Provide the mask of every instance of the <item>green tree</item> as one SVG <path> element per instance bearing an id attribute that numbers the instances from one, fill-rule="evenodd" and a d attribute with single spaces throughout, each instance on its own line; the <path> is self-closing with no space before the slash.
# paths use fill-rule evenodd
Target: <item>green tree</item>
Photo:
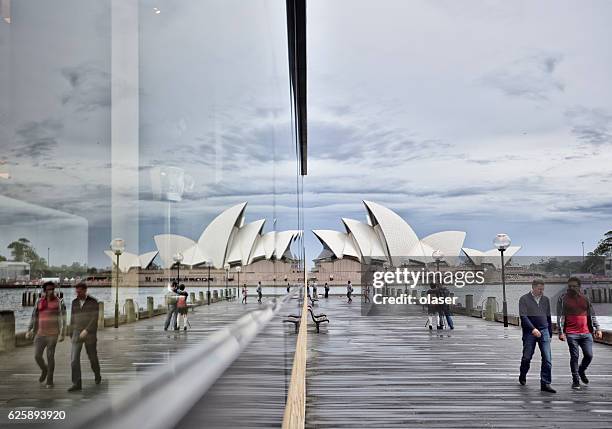
<path id="1" fill-rule="evenodd" d="M 14 241 L 6 247 L 11 250 L 11 254 L 13 261 L 20 262 L 26 262 L 26 255 L 32 256 L 31 255 L 32 248 L 29 240 L 25 238 L 21 238 L 16 241 Z"/>
<path id="2" fill-rule="evenodd" d="M 594 252 L 589 252 L 589 255 L 600 256 L 604 256 L 609 254 L 612 250 L 612 229 L 604 234 L 604 238 L 598 242 L 598 246 L 592 251 Z"/>
<path id="3" fill-rule="evenodd" d="M 2 255 L 0 255 L 0 262 L 6 261 L 8 259 Z"/>

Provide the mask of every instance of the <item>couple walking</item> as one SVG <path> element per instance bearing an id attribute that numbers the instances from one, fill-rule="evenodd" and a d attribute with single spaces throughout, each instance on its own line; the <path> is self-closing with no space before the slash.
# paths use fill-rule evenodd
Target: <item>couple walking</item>
<path id="1" fill-rule="evenodd" d="M 37 301 L 33 311 L 26 335 L 27 339 L 34 337 L 34 354 L 35 360 L 41 370 L 39 383 L 45 383 L 47 388 L 52 388 L 54 384 L 55 354 L 57 343 L 64 341 L 66 330 L 66 310 L 63 300 L 55 295 L 55 282 L 45 282 L 42 287 L 45 294 Z M 82 390 L 80 358 L 81 352 L 84 345 L 94 373 L 95 384 L 101 384 L 100 366 L 97 354 L 97 333 L 99 306 L 97 300 L 87 294 L 87 285 L 83 283 L 78 283 L 75 288 L 77 297 L 72 301 L 69 330 L 71 334 L 71 370 L 72 386 L 67 390 L 71 392 Z M 46 350 L 46 363 L 43 357 Z"/>
<path id="2" fill-rule="evenodd" d="M 600 329 L 590 301 L 581 291 L 581 280 L 575 276 L 568 279 L 567 289 L 559 298 L 556 305 L 558 336 L 560 341 L 567 341 L 570 357 L 570 369 L 572 377 L 572 388 L 577 390 L 581 389 L 581 382 L 588 385 L 589 381 L 586 371 L 593 358 L 593 338 L 602 339 L 602 333 Z M 540 379 L 542 392 L 557 393 L 551 386 L 552 380 L 552 365 L 551 340 L 553 336 L 550 301 L 544 294 L 545 285 L 542 280 L 537 279 L 532 282 L 532 290 L 519 299 L 519 310 L 523 332 L 523 350 L 520 369 L 519 382 L 522 386 L 526 384 L 526 377 L 537 344 L 540 350 L 542 359 Z M 580 350 L 582 350 L 583 358 L 579 364 Z"/>
<path id="3" fill-rule="evenodd" d="M 184 284 L 179 285 L 177 282 L 173 282 L 169 287 L 169 291 L 166 295 L 166 299 L 168 307 L 168 311 L 164 326 L 164 330 L 167 331 L 171 323 L 175 331 L 180 329 L 180 321 L 182 321 L 183 329 L 186 330 L 189 323 L 188 318 L 188 313 L 187 298 L 189 294 L 185 290 Z"/>

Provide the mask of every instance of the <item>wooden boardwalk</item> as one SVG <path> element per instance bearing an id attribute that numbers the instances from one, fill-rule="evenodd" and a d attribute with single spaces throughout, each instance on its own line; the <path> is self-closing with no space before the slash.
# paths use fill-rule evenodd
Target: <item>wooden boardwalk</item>
<path id="1" fill-rule="evenodd" d="M 287 313 L 298 313 L 297 300 L 293 300 L 294 305 L 288 304 L 251 343 L 240 356 L 199 401 L 177 426 L 181 428 L 204 428 L 208 429 L 225 428 L 269 428 L 280 427 L 283 415 L 297 337 L 292 324 L 283 324 L 282 320 Z"/>
<path id="2" fill-rule="evenodd" d="M 164 315 L 140 321 L 131 324 L 121 325 L 118 329 L 108 328 L 98 331 L 98 352 L 103 380 L 100 386 L 95 385 L 85 350 L 82 351 L 81 360 L 83 380 L 83 391 L 70 394 L 67 390 L 70 385 L 70 342 L 68 338 L 62 343 L 58 343 L 56 351 L 55 388 L 47 389 L 38 383 L 40 371 L 34 361 L 33 347 L 22 347 L 0 355 L 0 428 L 9 423 L 6 419 L 9 410 L 21 409 L 56 410 L 65 410 L 68 416 L 73 407 L 86 407 L 89 402 L 98 398 L 111 397 L 130 381 L 138 377 L 142 372 L 159 365 L 164 365 L 171 361 L 175 355 L 203 341 L 214 331 L 233 322 L 245 311 L 257 307 L 256 301 L 252 299 L 249 304 L 243 305 L 238 301 L 224 301 L 198 307 L 188 313 L 192 329 L 185 331 L 163 331 Z M 23 423 L 16 423 L 16 427 L 23 427 Z"/>
<path id="3" fill-rule="evenodd" d="M 320 300 L 315 313 L 326 313 L 332 322 L 317 335 L 310 328 L 307 379 L 307 428 L 399 427 L 404 428 L 608 428 L 612 427 L 612 347 L 599 344 L 594 345 L 595 358 L 588 372 L 591 383 L 580 391 L 570 389 L 569 356 L 566 343 L 553 339 L 553 385 L 559 393 L 553 395 L 539 392 L 539 352 L 534 356 L 527 386 L 520 386 L 517 381 L 521 352 L 521 330 L 516 327 L 503 328 L 502 324 L 469 317 L 456 316 L 456 330 L 431 333 L 424 327 L 426 316 L 418 307 L 411 307 L 412 313 L 401 314 L 396 307 L 396 314 L 383 317 L 360 317 L 360 302 L 356 298 L 351 306 L 336 296 Z"/>

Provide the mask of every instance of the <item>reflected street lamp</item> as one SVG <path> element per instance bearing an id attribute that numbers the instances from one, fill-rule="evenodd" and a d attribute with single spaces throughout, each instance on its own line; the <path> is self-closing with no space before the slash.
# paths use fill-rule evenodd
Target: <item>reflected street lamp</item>
<path id="1" fill-rule="evenodd" d="M 237 290 L 239 290 L 240 286 L 240 278 L 241 266 L 237 266 L 236 268 L 237 276 Z M 237 292 L 236 297 L 238 294 Z"/>
<path id="2" fill-rule="evenodd" d="M 504 252 L 510 245 L 511 241 L 510 237 L 507 234 L 501 233 L 496 235 L 495 239 L 493 241 L 494 246 L 500 251 L 501 259 L 501 275 L 502 281 L 503 303 L 502 312 L 503 310 L 503 317 L 504 327 L 508 327 L 508 314 L 507 310 L 506 289 L 505 281 Z"/>
<path id="3" fill-rule="evenodd" d="M 114 328 L 118 328 L 119 324 L 119 308 L 118 299 L 119 277 L 119 263 L 120 255 L 124 252 L 125 248 L 125 243 L 123 239 L 119 238 L 116 238 L 111 241 L 110 246 L 111 249 L 116 256 L 116 292 L 114 326 Z"/>
<path id="4" fill-rule="evenodd" d="M 173 259 L 177 267 L 177 283 L 180 283 L 180 265 L 184 258 L 182 253 L 180 251 L 173 256 Z"/>
<path id="5" fill-rule="evenodd" d="M 210 305 L 210 287 L 211 277 L 210 273 L 212 262 L 213 261 L 207 260 L 205 263 L 208 268 L 207 287 L 207 305 Z"/>
<path id="6" fill-rule="evenodd" d="M 435 260 L 436 264 L 436 271 L 439 272 L 440 262 L 444 257 L 444 253 L 439 250 L 435 250 L 432 254 L 432 258 Z"/>
<path id="7" fill-rule="evenodd" d="M 224 265 L 225 273 L 226 271 L 225 281 L 226 279 L 225 286 L 225 295 L 227 301 L 228 295 L 228 280 L 230 268 L 229 262 Z"/>

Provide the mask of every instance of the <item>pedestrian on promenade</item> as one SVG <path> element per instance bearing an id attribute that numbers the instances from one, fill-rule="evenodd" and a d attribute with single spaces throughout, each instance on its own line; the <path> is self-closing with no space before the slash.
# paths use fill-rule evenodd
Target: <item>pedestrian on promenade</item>
<path id="1" fill-rule="evenodd" d="M 570 367 L 572 378 L 572 388 L 577 390 L 581 389 L 580 380 L 585 384 L 590 383 L 586 375 L 586 371 L 593 358 L 593 336 L 599 340 L 603 336 L 591 303 L 587 296 L 581 292 L 581 280 L 576 277 L 569 277 L 567 291 L 559 297 L 557 304 L 557 325 L 559 329 L 559 339 L 563 341 L 567 340 L 570 356 Z M 580 353 L 582 349 L 583 358 L 579 365 Z"/>
<path id="2" fill-rule="evenodd" d="M 531 361 L 537 343 L 541 353 L 541 363 L 540 382 L 542 391 L 552 393 L 557 393 L 551 386 L 552 378 L 552 358 L 551 349 L 552 327 L 550 303 L 548 298 L 544 294 L 545 285 L 543 280 L 539 279 L 535 279 L 532 283 L 532 290 L 519 298 L 519 314 L 521 319 L 523 348 L 520 369 L 519 382 L 522 386 L 526 384 L 526 376 L 529 370 Z"/>
<path id="3" fill-rule="evenodd" d="M 439 322 L 442 327 L 444 326 L 445 319 L 450 330 L 454 330 L 454 326 L 449 304 L 446 303 L 446 298 L 450 297 L 450 292 L 448 288 L 444 284 L 440 284 L 437 286 L 438 292 L 438 297 L 444 301 L 439 304 L 439 316 L 440 322 Z"/>
<path id="4" fill-rule="evenodd" d="M 364 301 L 365 303 L 369 303 L 370 302 L 369 291 L 369 285 L 366 285 L 364 289 Z"/>
<path id="5" fill-rule="evenodd" d="M 312 285 L 312 295 L 314 300 L 316 300 L 318 299 L 318 295 L 317 286 L 318 286 L 316 281 L 314 281 Z"/>
<path id="6" fill-rule="evenodd" d="M 45 282 L 42 287 L 44 295 L 38 299 L 35 306 L 31 317 L 26 335 L 28 339 L 34 337 L 34 354 L 35 360 L 41 370 L 41 374 L 39 378 L 39 383 L 46 383 L 47 388 L 53 387 L 53 382 L 55 363 L 55 349 L 58 341 L 64 341 L 66 322 L 66 309 L 63 300 L 55 295 L 55 283 L 51 282 Z M 46 348 L 46 352 L 47 362 L 42 358 Z"/>
<path id="7" fill-rule="evenodd" d="M 172 282 L 170 286 L 168 291 L 165 296 L 167 305 L 167 314 L 164 326 L 164 330 L 167 331 L 171 323 L 174 329 L 174 330 L 178 330 L 177 320 L 178 318 L 177 310 L 178 292 L 178 283 Z"/>
<path id="8" fill-rule="evenodd" d="M 94 375 L 95 384 L 100 384 L 101 380 L 100 366 L 97 354 L 97 334 L 99 311 L 99 305 L 97 300 L 87 294 L 87 286 L 85 282 L 81 282 L 76 285 L 76 298 L 72 301 L 70 325 L 72 338 L 71 360 L 72 380 L 72 386 L 67 390 L 70 392 L 78 391 L 82 389 L 80 358 L 81 351 L 84 344 Z"/>
<path id="9" fill-rule="evenodd" d="M 438 304 L 433 302 L 437 302 L 438 292 L 436 283 L 431 282 L 430 285 L 430 289 L 427 290 L 428 303 L 427 306 L 428 317 L 427 321 L 426 326 L 428 326 L 430 331 L 433 329 L 434 318 L 437 328 L 437 329 L 441 329 L 439 319 L 439 308 Z"/>
<path id="10" fill-rule="evenodd" d="M 290 284 L 288 281 L 287 286 L 287 290 L 286 288 L 288 294 L 290 291 Z"/>
<path id="11" fill-rule="evenodd" d="M 187 330 L 188 318 L 188 309 L 187 302 L 188 292 L 185 291 L 185 285 L 180 283 L 177 293 L 179 295 L 177 299 L 177 314 L 179 320 L 177 324 L 177 328 L 174 328 L 180 330 L 181 322 L 182 322 L 184 330 Z"/>
<path id="12" fill-rule="evenodd" d="M 262 302 L 262 288 L 260 280 L 256 289 L 256 290 L 258 297 L 258 303 L 261 304 Z"/>
<path id="13" fill-rule="evenodd" d="M 242 297 L 243 295 L 242 302 L 243 304 L 247 304 L 247 296 L 248 292 L 246 282 L 243 286 L 242 291 Z"/>
<path id="14" fill-rule="evenodd" d="M 347 303 L 352 303 L 352 293 L 354 289 L 353 288 L 350 280 L 348 280 L 347 285 L 347 299 L 348 297 Z"/>
<path id="15" fill-rule="evenodd" d="M 330 288 L 327 282 L 326 282 L 324 286 L 325 294 L 325 298 L 328 298 L 329 296 L 329 292 Z"/>

